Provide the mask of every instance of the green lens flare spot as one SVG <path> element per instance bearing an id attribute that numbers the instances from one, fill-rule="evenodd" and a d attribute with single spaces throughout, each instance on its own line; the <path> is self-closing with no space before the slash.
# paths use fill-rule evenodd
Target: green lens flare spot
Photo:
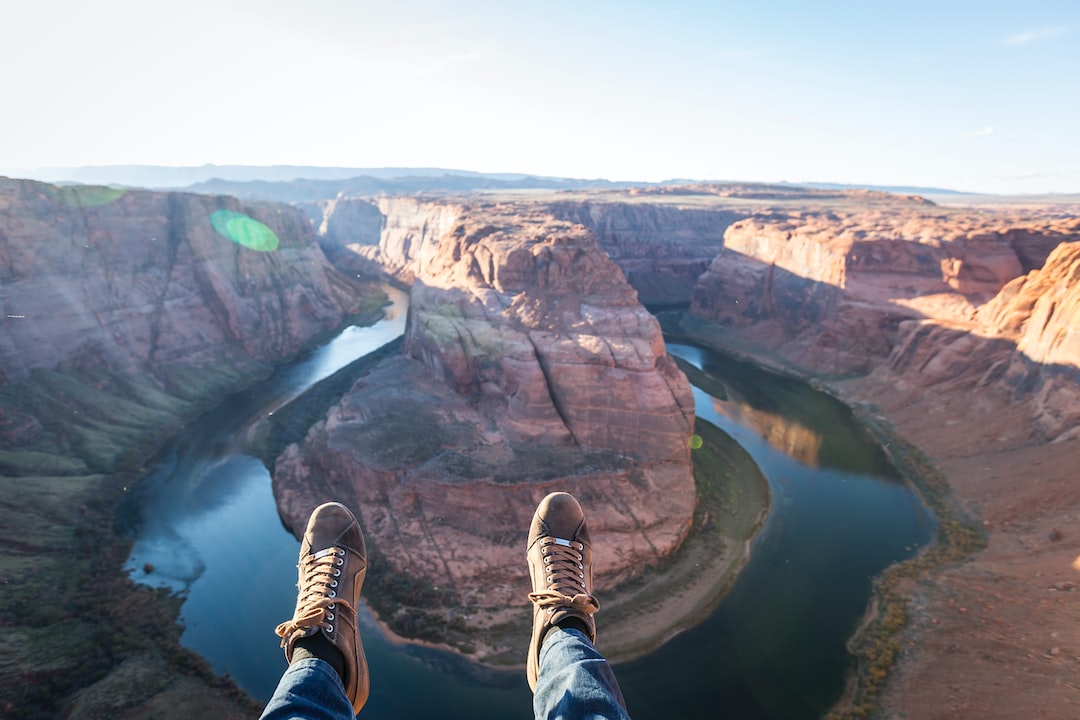
<path id="1" fill-rule="evenodd" d="M 126 189 L 100 186 L 73 186 L 60 189 L 60 196 L 65 204 L 71 207 L 85 208 L 102 206 L 114 202 L 127 193 Z"/>
<path id="2" fill-rule="evenodd" d="M 279 238 L 273 230 L 264 224 L 242 213 L 225 210 L 219 210 L 212 213 L 210 219 L 212 225 L 217 232 L 230 240 L 250 249 L 263 252 L 270 252 L 276 250 L 279 245 Z"/>
<path id="3" fill-rule="evenodd" d="M 703 440 L 700 435 L 694 434 L 690 440 L 690 449 L 695 450 L 700 449 L 703 445 Z"/>

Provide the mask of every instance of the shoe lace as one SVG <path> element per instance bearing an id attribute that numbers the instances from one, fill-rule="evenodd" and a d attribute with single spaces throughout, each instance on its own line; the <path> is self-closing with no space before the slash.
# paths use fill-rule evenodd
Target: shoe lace
<path id="1" fill-rule="evenodd" d="M 585 548 L 581 543 L 548 536 L 540 539 L 541 551 L 545 566 L 546 589 L 530 593 L 529 599 L 539 607 L 546 608 L 549 613 L 553 613 L 559 608 L 568 607 L 590 615 L 595 614 L 599 609 L 599 603 L 586 586 L 582 552 Z"/>
<path id="2" fill-rule="evenodd" d="M 280 624 L 274 632 L 282 638 L 281 647 L 285 647 L 290 641 L 312 635 L 320 629 L 332 633 L 338 604 L 347 609 L 353 609 L 347 600 L 337 597 L 336 590 L 344 561 L 345 550 L 337 547 L 330 547 L 302 558 L 297 566 L 299 570 L 297 608 L 293 618 Z"/>

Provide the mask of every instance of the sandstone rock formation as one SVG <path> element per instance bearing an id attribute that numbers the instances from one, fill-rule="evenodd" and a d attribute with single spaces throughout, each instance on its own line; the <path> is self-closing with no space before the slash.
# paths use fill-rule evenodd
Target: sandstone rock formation
<path id="1" fill-rule="evenodd" d="M 490 622 L 509 606 L 519 614 L 529 589 L 519 564 L 529 517 L 540 497 L 556 487 L 572 491 L 590 507 L 590 522 L 600 557 L 599 586 L 608 588 L 676 550 L 689 530 L 696 496 L 688 458 L 694 406 L 688 382 L 665 352 L 659 326 L 588 232 L 529 205 L 476 203 L 439 207 L 396 202 L 404 228 L 387 227 L 373 255 L 401 277 L 412 277 L 411 305 L 405 347 L 412 359 L 388 359 L 361 379 L 300 446 L 292 446 L 277 461 L 274 473 L 275 495 L 285 522 L 298 531 L 311 508 L 329 491 L 360 509 L 371 544 L 394 573 L 452 589 L 461 603 L 484 610 Z"/>
<path id="2" fill-rule="evenodd" d="M 932 317 L 946 324 L 970 327 L 978 307 L 1033 265 L 1041 265 L 1054 245 L 1075 236 L 1076 230 L 1068 221 L 1023 222 L 1020 227 L 1010 227 L 1007 218 L 894 208 L 862 212 L 816 211 L 763 215 L 736 223 L 725 234 L 725 246 L 695 288 L 692 313 L 738 331 L 743 340 L 777 351 L 803 369 L 826 374 L 869 372 L 893 351 L 903 322 Z"/>

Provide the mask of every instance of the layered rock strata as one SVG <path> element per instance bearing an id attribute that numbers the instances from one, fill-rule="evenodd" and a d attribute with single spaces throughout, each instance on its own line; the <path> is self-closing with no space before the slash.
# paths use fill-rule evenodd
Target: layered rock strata
<path id="1" fill-rule="evenodd" d="M 732 224 L 751 215 L 750 208 L 702 208 L 671 204 L 634 203 L 597 200 L 571 201 L 553 201 L 547 206 L 555 217 L 586 226 L 596 237 L 601 247 L 623 272 L 629 284 L 636 289 L 643 305 L 664 305 L 690 303 L 695 283 L 723 247 L 724 232 Z"/>
<path id="2" fill-rule="evenodd" d="M 296 530 L 327 491 L 358 508 L 373 546 L 394 573 L 454 590 L 465 604 L 495 612 L 527 604 L 527 579 L 521 571 L 521 554 L 531 511 L 546 492 L 561 488 L 575 493 L 590 509 L 590 522 L 598 553 L 599 587 L 610 587 L 676 550 L 689 530 L 696 498 L 688 454 L 694 406 L 688 382 L 666 353 L 658 324 L 639 304 L 634 291 L 587 231 L 528 206 L 476 204 L 445 208 L 446 226 L 412 244 L 400 272 L 414 278 L 405 347 L 410 359 L 386 360 L 359 381 L 300 446 L 291 446 L 275 463 L 274 486 L 282 516 Z"/>
<path id="3" fill-rule="evenodd" d="M 7 393 L 0 430 L 12 450 L 44 432 L 52 434 L 61 451 L 81 436 L 71 426 L 48 428 L 64 409 L 18 402 L 32 393 L 17 390 L 27 382 L 47 396 L 49 382 L 64 385 L 71 421 L 79 412 L 140 435 L 147 418 L 119 410 L 128 400 L 145 409 L 167 412 L 168 397 L 197 404 L 270 368 L 272 363 L 296 353 L 314 337 L 336 327 L 362 304 L 359 286 L 328 264 L 304 215 L 291 207 L 265 204 L 243 205 L 231 198 L 80 187 L 62 188 L 30 181 L 1 180 L 0 185 L 0 275 L 3 311 L 0 321 L 0 388 Z M 96 443 L 86 440 L 76 454 Z"/>
<path id="4" fill-rule="evenodd" d="M 695 287 L 692 311 L 695 315 L 735 330 L 747 342 L 778 352 L 802 368 L 821 374 L 865 373 L 874 368 L 895 349 L 904 322 L 931 319 L 966 329 L 972 327 L 978 307 L 1031 267 L 1040 267 L 1053 247 L 1076 236 L 1076 227 L 1068 220 L 1021 224 L 1011 228 L 1003 218 L 905 209 L 864 212 L 818 211 L 765 215 L 738 222 L 725 234 L 725 246 Z"/>

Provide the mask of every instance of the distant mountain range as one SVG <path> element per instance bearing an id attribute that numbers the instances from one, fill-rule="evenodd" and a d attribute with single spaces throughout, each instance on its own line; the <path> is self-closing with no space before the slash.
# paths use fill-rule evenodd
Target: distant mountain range
<path id="1" fill-rule="evenodd" d="M 528 181 L 530 187 L 545 187 L 549 184 L 558 185 L 621 186 L 640 185 L 646 183 L 615 183 L 604 180 L 582 180 L 534 176 L 518 173 L 483 173 L 464 170 L 436 168 L 354 168 L 281 165 L 261 166 L 207 164 L 200 166 L 117 165 L 0 170 L 0 174 L 35 179 L 48 182 L 111 185 L 160 189 L 178 189 L 212 181 L 249 182 L 340 181 L 355 178 L 392 180 L 453 177 L 461 184 L 470 179 L 476 182 L 507 183 L 513 184 Z"/>
<path id="2" fill-rule="evenodd" d="M 333 198 L 342 192 L 353 195 L 433 193 L 484 190 L 543 189 L 562 190 L 611 189 L 664 185 L 695 184 L 712 181 L 673 179 L 659 183 L 567 178 L 511 173 L 484 173 L 459 169 L 386 167 L 380 168 L 361 168 L 284 165 L 261 166 L 208 164 L 200 166 L 117 165 L 0 170 L 0 174 L 62 184 L 70 183 L 186 190 L 193 192 L 231 195 L 244 198 L 299 202 Z M 774 185 L 836 190 L 865 189 L 908 195 L 976 195 L 949 189 L 914 186 L 867 185 L 811 182 L 798 183 L 782 182 Z"/>

